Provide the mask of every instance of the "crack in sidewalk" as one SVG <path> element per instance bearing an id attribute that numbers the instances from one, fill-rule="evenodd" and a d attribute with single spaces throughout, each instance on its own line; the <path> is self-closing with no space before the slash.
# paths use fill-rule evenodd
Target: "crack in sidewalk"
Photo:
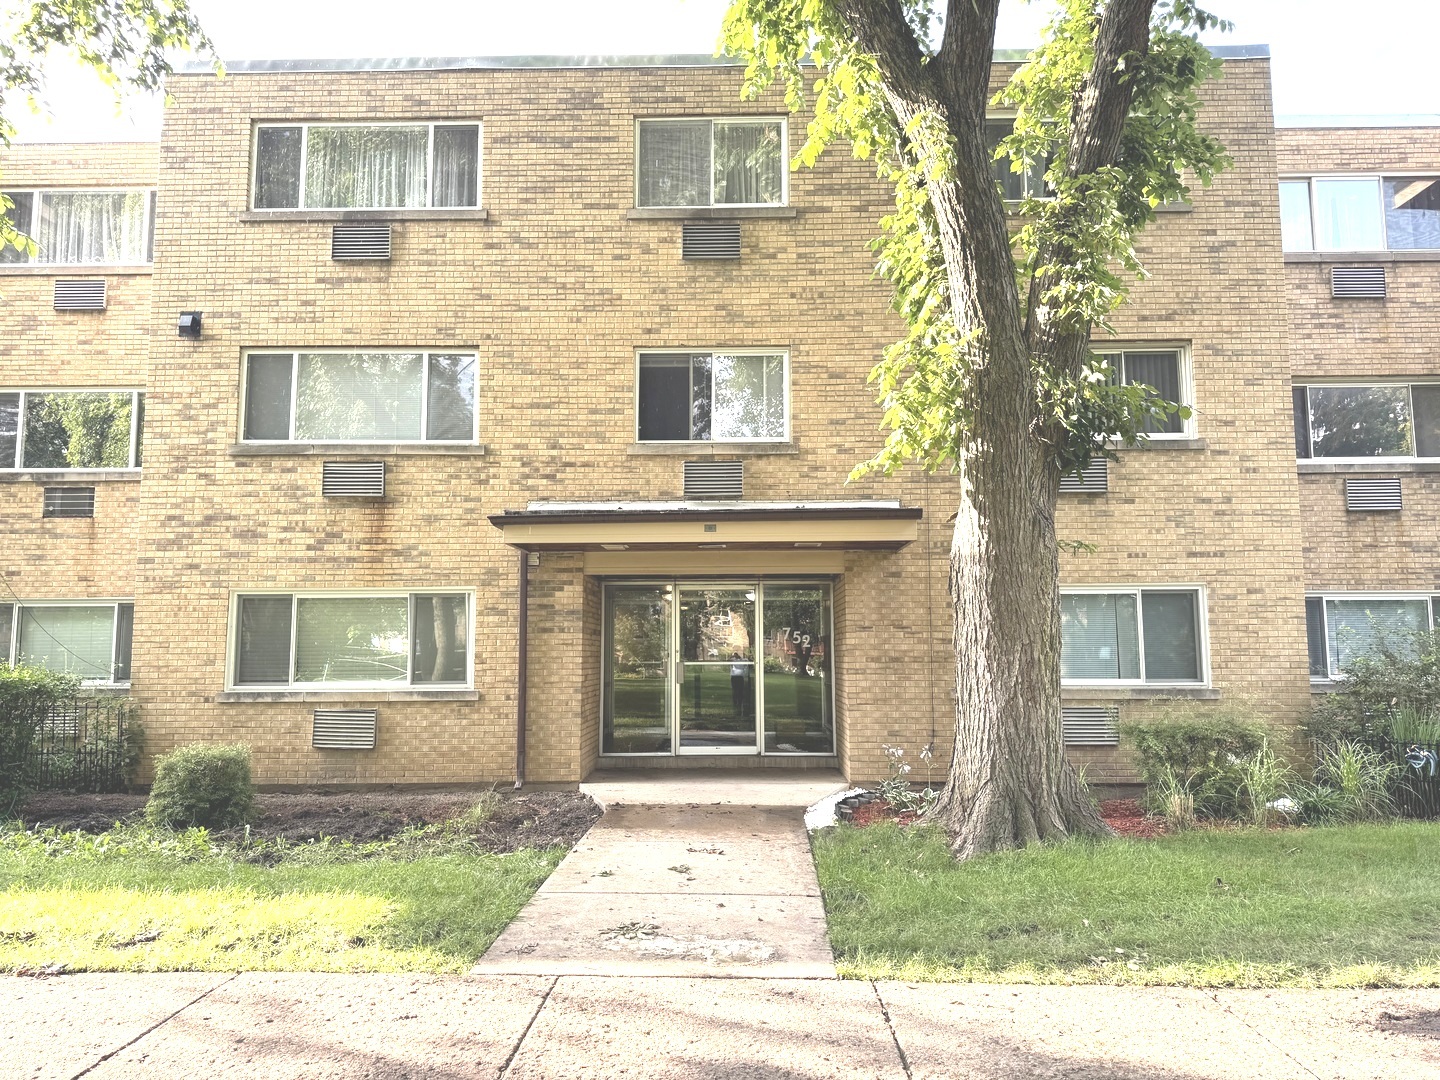
<path id="1" fill-rule="evenodd" d="M 236 972 L 222 980 L 156 1022 L 125 1043 L 103 1055 L 71 1077 L 71 1080 L 79 1080 L 103 1064 L 172 1020 L 182 1012 L 192 1007 L 222 987 L 229 984 L 239 977 L 240 972 Z"/>
<path id="2" fill-rule="evenodd" d="M 1242 1015 L 1236 1012 L 1211 989 L 1203 992 L 1209 997 L 1229 1016 L 1252 1032 L 1286 1059 L 1291 1061 L 1308 1076 L 1318 1080 L 1325 1079 L 1284 1048 L 1270 1039 L 1264 1030 L 1251 1023 Z"/>
<path id="3" fill-rule="evenodd" d="M 901 1067 L 907 1080 L 912 1080 L 913 1074 L 906 1054 L 900 1041 L 887 1007 L 880 992 L 878 985 L 874 980 L 868 980 L 875 997 L 897 1053 Z"/>
<path id="4" fill-rule="evenodd" d="M 524 1043 L 549 1000 L 558 982 L 559 976 L 553 976 L 551 980 L 529 1021 L 515 1043 L 501 1068 L 496 1073 L 497 1078 L 502 1078 L 508 1074 Z"/>

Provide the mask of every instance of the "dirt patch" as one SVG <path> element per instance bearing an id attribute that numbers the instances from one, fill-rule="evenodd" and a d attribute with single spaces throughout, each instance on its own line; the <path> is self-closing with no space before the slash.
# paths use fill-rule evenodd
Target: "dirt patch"
<path id="1" fill-rule="evenodd" d="M 474 790 L 411 792 L 392 790 L 352 792 L 262 793 L 255 797 L 257 816 L 250 830 L 250 838 L 302 842 L 324 836 L 359 842 L 389 839 L 408 828 L 451 821 L 467 813 L 485 794 Z M 507 852 L 523 848 L 575 843 L 601 815 L 600 807 L 580 792 L 496 793 L 490 817 L 466 827 L 479 845 L 488 851 Z M 138 821 L 143 817 L 144 795 L 75 795 L 43 793 L 31 797 L 22 807 L 21 819 L 28 828 L 54 828 L 97 833 L 106 831 L 118 821 Z M 216 833 L 219 839 L 240 839 L 244 829 Z"/>
<path id="2" fill-rule="evenodd" d="M 1100 801 L 1099 807 L 1102 818 L 1118 835 L 1140 839 L 1151 839 L 1167 834 L 1163 820 L 1147 815 L 1135 799 L 1121 799 Z M 896 821 L 903 826 L 915 821 L 916 815 L 909 811 L 897 813 L 885 799 L 875 799 L 855 807 L 849 820 L 851 824 L 861 827 L 882 821 Z"/>

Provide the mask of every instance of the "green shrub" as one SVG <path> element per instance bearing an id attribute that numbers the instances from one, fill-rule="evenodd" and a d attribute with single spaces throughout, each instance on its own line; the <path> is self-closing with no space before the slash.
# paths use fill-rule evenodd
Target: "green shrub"
<path id="1" fill-rule="evenodd" d="M 1320 744 L 1314 783 L 1297 786 L 1296 793 L 1303 820 L 1312 824 L 1348 824 L 1385 819 L 1396 816 L 1396 807 L 1391 792 L 1404 767 L 1381 753 L 1358 742 L 1342 741 L 1334 744 Z"/>
<path id="2" fill-rule="evenodd" d="M 250 751 L 247 745 L 192 744 L 180 747 L 158 759 L 155 777 L 144 815 L 150 824 L 179 828 L 185 827 L 228 828 L 248 822 L 253 816 L 253 790 Z"/>
<path id="3" fill-rule="evenodd" d="M 80 682 L 76 676 L 52 672 L 44 669 L 0 664 L 0 817 L 10 817 L 21 798 L 33 788 L 35 753 L 42 722 L 50 708 L 57 702 L 73 697 L 79 692 Z"/>
<path id="4" fill-rule="evenodd" d="M 1233 705 L 1206 707 L 1195 702 L 1168 702 L 1152 717 L 1123 720 L 1119 726 L 1123 742 L 1136 752 L 1140 774 L 1146 784 L 1149 809 L 1162 815 L 1173 811 L 1177 796 L 1197 817 L 1222 818 L 1240 817 L 1247 806 L 1243 789 L 1245 763 L 1261 751 L 1271 733 L 1265 722 L 1247 709 Z"/>
<path id="5" fill-rule="evenodd" d="M 1242 760 L 1238 766 L 1238 790 L 1242 805 L 1250 824 L 1261 827 L 1286 821 L 1286 814 L 1272 805 L 1289 796 L 1296 785 L 1297 778 L 1291 766 L 1277 755 L 1266 740 L 1255 754 Z"/>
<path id="6" fill-rule="evenodd" d="M 1408 635 L 1394 642 L 1383 639 L 1375 651 L 1351 661 L 1338 691 L 1327 695 L 1301 726 L 1313 741 L 1332 744 L 1344 741 L 1374 743 L 1390 739 L 1392 718 L 1400 712 L 1432 720 L 1440 715 L 1440 630 Z"/>

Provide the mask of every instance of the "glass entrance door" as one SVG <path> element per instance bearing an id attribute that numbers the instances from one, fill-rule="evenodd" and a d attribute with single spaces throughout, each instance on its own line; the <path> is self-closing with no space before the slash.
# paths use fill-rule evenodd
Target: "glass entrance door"
<path id="1" fill-rule="evenodd" d="M 755 628 L 756 624 L 756 587 L 679 587 L 679 633 L 678 674 L 678 753 L 758 753 Z"/>
<path id="2" fill-rule="evenodd" d="M 833 754 L 835 750 L 831 587 L 827 581 L 757 582 L 707 584 L 668 582 L 613 583 L 605 586 L 601 753 L 607 754 Z"/>

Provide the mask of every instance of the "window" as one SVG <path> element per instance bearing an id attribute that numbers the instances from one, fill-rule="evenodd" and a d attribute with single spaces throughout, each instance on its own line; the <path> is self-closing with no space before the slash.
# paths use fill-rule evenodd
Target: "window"
<path id="1" fill-rule="evenodd" d="M 1184 350 L 1172 348 L 1168 349 L 1127 349 L 1123 351 L 1095 350 L 1096 354 L 1106 359 L 1111 367 L 1112 377 L 1122 385 L 1143 384 L 1150 386 L 1165 400 L 1187 406 L 1192 405 L 1189 366 Z M 1188 422 L 1176 413 L 1157 421 L 1147 421 L 1142 429 L 1153 438 L 1184 436 L 1188 434 Z"/>
<path id="2" fill-rule="evenodd" d="M 479 123 L 396 123 L 392 124 L 268 124 L 258 126 L 255 133 L 253 205 L 256 210 L 285 209 L 467 208 L 479 206 L 480 132 Z"/>
<path id="3" fill-rule="evenodd" d="M 32 390 L 28 391 L 0 391 L 0 470 L 122 469 L 139 467 L 144 403 L 144 394 L 137 391 L 108 391 Z"/>
<path id="4" fill-rule="evenodd" d="M 1017 172 L 1010 157 L 999 157 L 992 161 L 992 172 L 1001 189 L 1002 197 L 1007 201 L 1020 201 L 1028 197 L 1047 197 L 1048 191 L 1044 182 L 1044 175 L 1049 165 L 1048 161 L 1033 161 Z M 985 136 L 987 146 L 993 153 L 1001 141 L 1013 134 L 1014 118 L 988 118 L 985 123 Z"/>
<path id="5" fill-rule="evenodd" d="M 640 120 L 637 129 L 637 207 L 745 206 L 783 205 L 786 201 L 786 132 L 784 119 L 738 119 Z"/>
<path id="6" fill-rule="evenodd" d="M 638 356 L 637 419 L 638 441 L 782 441 L 788 438 L 787 380 L 788 356 L 782 353 L 642 353 Z"/>
<path id="7" fill-rule="evenodd" d="M 1297 458 L 1365 459 L 1376 458 L 1440 458 L 1440 383 L 1422 384 L 1386 383 L 1379 384 L 1295 386 L 1293 392 Z"/>
<path id="8" fill-rule="evenodd" d="M 467 686 L 471 684 L 471 596 L 463 591 L 374 595 L 292 594 L 249 594 L 236 596 L 232 619 L 233 637 L 232 685 L 344 690 L 361 686 L 385 688 Z"/>
<path id="9" fill-rule="evenodd" d="M 1283 180 L 1280 185 L 1283 248 L 1287 251 L 1313 251 L 1440 250 L 1440 176 L 1357 176 Z"/>
<path id="10" fill-rule="evenodd" d="M 245 357 L 243 429 L 245 441 L 390 442 L 473 442 L 477 441 L 476 354 L 466 353 L 316 351 L 300 353 L 252 352 Z"/>
<path id="11" fill-rule="evenodd" d="M 1413 649 L 1415 636 L 1433 629 L 1440 597 L 1423 594 L 1357 595 L 1338 594 L 1306 596 L 1306 611 L 1310 674 L 1312 679 L 1325 680 L 1342 678 L 1349 665 L 1358 657 L 1384 650 L 1406 653 Z"/>
<path id="12" fill-rule="evenodd" d="M 38 251 L 32 256 L 10 245 L 0 249 L 0 264 L 23 264 L 69 266 L 94 265 L 99 266 L 142 265 L 152 262 L 155 193 L 151 190 L 7 190 L 2 193 L 14 205 L 5 213 L 16 229 L 33 239 Z"/>
<path id="13" fill-rule="evenodd" d="M 1203 632 L 1203 593 L 1195 587 L 1106 591 L 1066 591 L 1061 595 L 1062 681 L 1069 683 L 1198 683 L 1204 681 Z"/>
<path id="14" fill-rule="evenodd" d="M 134 603 L 127 601 L 105 602 L 71 602 L 50 601 L 35 603 L 0 603 L 0 662 L 38 667 L 75 675 L 88 684 L 127 684 L 130 680 Z"/>

